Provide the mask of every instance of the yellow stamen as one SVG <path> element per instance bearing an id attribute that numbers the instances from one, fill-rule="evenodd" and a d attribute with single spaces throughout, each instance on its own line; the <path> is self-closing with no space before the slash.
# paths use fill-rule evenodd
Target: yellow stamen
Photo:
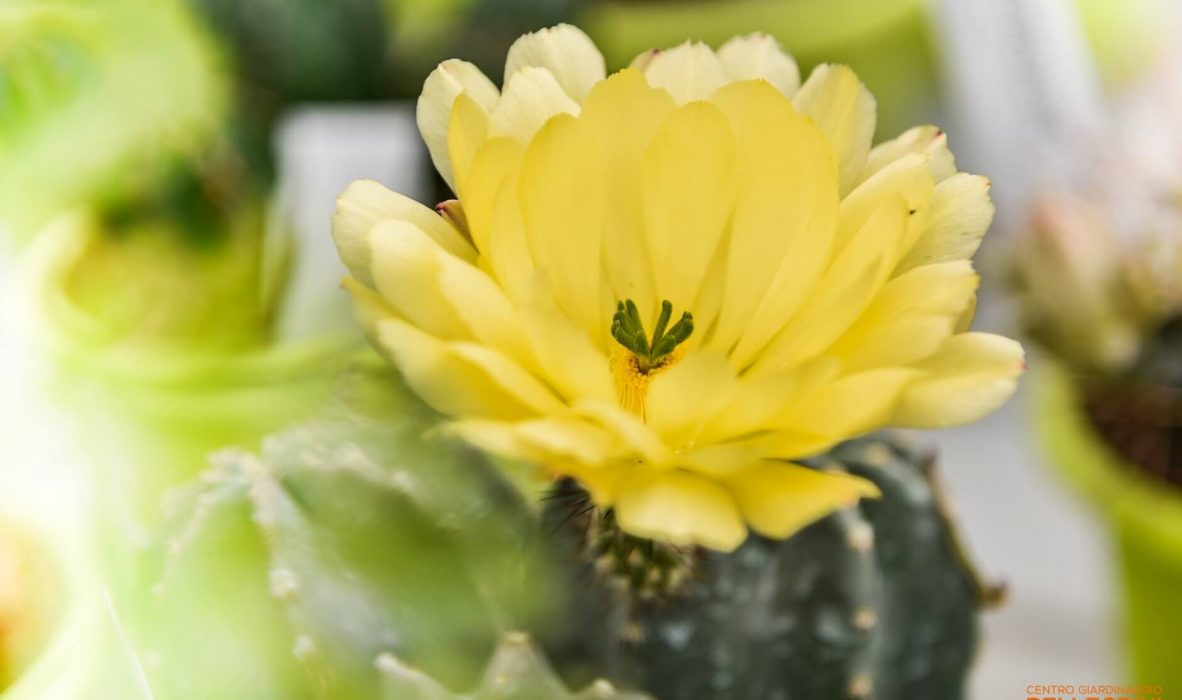
<path id="1" fill-rule="evenodd" d="M 640 359 L 632 352 L 618 346 L 611 354 L 610 362 L 618 399 L 622 408 L 644 419 L 646 415 L 646 399 L 649 383 L 657 374 L 673 364 L 684 354 L 684 349 L 680 346 L 646 371 L 642 370 Z"/>

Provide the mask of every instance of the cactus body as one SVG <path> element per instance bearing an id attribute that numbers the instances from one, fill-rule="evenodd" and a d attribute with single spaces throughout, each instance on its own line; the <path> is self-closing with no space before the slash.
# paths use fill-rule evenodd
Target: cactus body
<path id="1" fill-rule="evenodd" d="M 486 670 L 478 687 L 470 694 L 453 694 L 435 680 L 404 664 L 391 655 L 380 657 L 378 664 L 386 683 L 382 700 L 643 700 L 645 695 L 619 691 L 607 681 L 599 679 L 580 692 L 571 692 L 557 676 L 550 665 L 523 633 L 507 633 L 503 637 Z"/>
<path id="2" fill-rule="evenodd" d="M 533 519 L 518 494 L 499 479 L 483 456 L 442 437 L 423 436 L 437 418 L 385 369 L 365 368 L 349 373 L 333 407 L 315 420 L 278 433 L 266 441 L 260 454 L 223 451 L 203 478 L 174 499 L 172 525 L 157 549 L 154 594 L 140 618 L 138 641 L 156 662 L 154 678 L 161 698 L 380 698 L 384 690 L 390 658 L 418 669 L 446 687 L 472 688 L 504 631 L 528 626 L 548 609 L 551 600 L 519 575 L 532 555 Z M 192 632 L 207 629 L 216 644 Z"/>
<path id="3" fill-rule="evenodd" d="M 614 613 L 598 612 L 600 616 L 621 620 L 614 661 L 617 676 L 666 700 L 859 698 L 948 700 L 962 696 L 965 678 L 976 647 L 978 607 L 993 594 L 981 586 L 963 556 L 944 511 L 926 458 L 893 442 L 872 438 L 848 442 L 815 464 L 818 468 L 843 469 L 877 483 L 884 496 L 836 513 L 782 542 L 754 536 L 732 554 L 699 552 L 683 587 L 668 597 L 637 596 L 633 588 L 616 586 Z"/>

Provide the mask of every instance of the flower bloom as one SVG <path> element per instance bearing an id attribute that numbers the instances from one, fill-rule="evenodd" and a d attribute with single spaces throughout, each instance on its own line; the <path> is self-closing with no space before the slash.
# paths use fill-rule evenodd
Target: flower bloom
<path id="1" fill-rule="evenodd" d="M 974 420 L 1000 405 L 1013 391 L 1024 362 L 1020 345 L 1001 336 L 964 332 L 973 311 L 978 280 L 969 260 L 993 216 L 987 179 L 957 172 L 942 132 L 922 126 L 871 149 L 876 114 L 874 99 L 846 66 L 822 65 L 802 85 L 793 60 L 765 35 L 735 38 L 717 51 L 693 43 L 640 56 L 631 67 L 607 77 L 602 56 L 583 32 L 565 25 L 521 37 L 509 51 L 502 91 L 469 63 L 444 62 L 427 80 L 418 107 L 419 125 L 437 168 L 459 197 L 434 212 L 369 181 L 355 182 L 340 198 L 333 229 L 360 315 L 376 343 L 428 403 L 451 419 L 451 430 L 489 451 L 538 463 L 553 477 L 572 476 L 633 535 L 731 551 L 752 531 L 779 538 L 877 491 L 863 480 L 792 463 L 848 438 L 884 426 L 942 427 Z"/>

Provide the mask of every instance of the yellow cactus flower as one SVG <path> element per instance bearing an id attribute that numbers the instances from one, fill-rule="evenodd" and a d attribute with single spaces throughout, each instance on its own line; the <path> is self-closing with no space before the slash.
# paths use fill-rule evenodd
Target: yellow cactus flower
<path id="1" fill-rule="evenodd" d="M 802 85 L 793 60 L 765 35 L 735 38 L 717 51 L 696 43 L 643 55 L 629 68 L 607 77 L 601 54 L 579 29 L 561 26 L 521 37 L 509 51 L 502 91 L 467 62 L 446 61 L 427 79 L 419 104 L 419 124 L 436 166 L 459 197 L 437 213 L 369 181 L 355 182 L 340 198 L 333 233 L 352 277 L 345 281 L 375 342 L 400 369 L 413 389 L 449 419 L 455 433 L 494 453 L 532 460 L 554 477 L 572 476 L 633 535 L 731 551 L 752 531 L 781 538 L 877 490 L 862 479 L 794 464 L 841 441 L 883 426 L 943 426 L 971 421 L 994 409 L 1012 393 L 1024 363 L 1020 345 L 1002 336 L 965 332 L 978 281 L 969 260 L 994 214 L 985 178 L 958 173 L 941 131 L 922 126 L 871 149 L 876 103 L 849 68 L 833 65 L 818 67 Z"/>

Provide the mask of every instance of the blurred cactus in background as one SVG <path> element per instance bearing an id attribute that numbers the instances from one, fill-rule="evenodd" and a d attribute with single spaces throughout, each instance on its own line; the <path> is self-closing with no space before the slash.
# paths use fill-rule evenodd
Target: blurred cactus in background
<path id="1" fill-rule="evenodd" d="M 45 551 L 44 544 L 13 523 L 0 519 L 0 691 L 10 685 L 15 677 L 33 661 L 45 646 L 58 624 L 64 592 L 59 567 Z"/>
<path id="2" fill-rule="evenodd" d="M 73 0 L 52 3 L 35 0 L 12 0 L 0 10 L 0 221 L 8 237 L 25 240 L 62 209 L 136 189 L 136 183 L 127 181 L 143 163 L 199 154 L 203 138 L 213 132 L 226 107 L 225 85 L 218 75 L 216 52 L 208 39 L 177 0 L 110 0 L 99 5 Z"/>

